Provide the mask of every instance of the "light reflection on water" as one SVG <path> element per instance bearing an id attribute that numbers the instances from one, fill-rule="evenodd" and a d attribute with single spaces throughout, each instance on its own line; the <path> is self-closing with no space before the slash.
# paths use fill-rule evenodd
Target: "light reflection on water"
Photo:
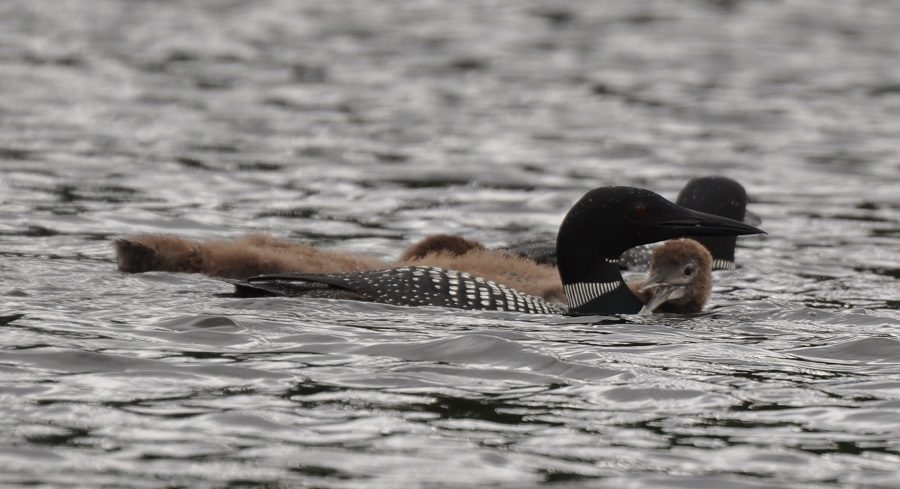
<path id="1" fill-rule="evenodd" d="M 0 481 L 4 486 L 165 487 L 439 487 L 461 485 L 592 487 L 896 487 L 900 482 L 900 217 L 897 74 L 890 70 L 900 10 L 890 2 L 843 3 L 830 11 L 800 0 L 787 2 L 572 2 L 551 8 L 539 3 L 486 7 L 476 2 L 383 4 L 274 1 L 262 4 L 70 2 L 56 6 L 14 0 L 0 7 L 0 85 L 0 328 Z M 745 183 L 768 236 L 742 239 L 737 272 L 717 272 L 715 295 L 706 313 L 692 317 L 559 318 L 395 307 L 322 300 L 234 299 L 227 284 L 204 277 L 163 273 L 126 275 L 116 272 L 109 240 L 128 232 L 172 232 L 200 238 L 238 235 L 253 230 L 393 259 L 406 242 L 432 232 L 454 232 L 495 244 L 554 230 L 566 208 L 589 188 L 610 183 L 647 186 L 672 198 L 688 177 L 723 172 Z"/>

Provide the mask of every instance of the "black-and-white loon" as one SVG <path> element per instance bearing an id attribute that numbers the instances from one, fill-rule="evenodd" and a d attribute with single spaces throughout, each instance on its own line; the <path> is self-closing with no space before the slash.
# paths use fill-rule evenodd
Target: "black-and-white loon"
<path id="1" fill-rule="evenodd" d="M 675 204 L 648 190 L 629 187 L 602 187 L 589 192 L 576 203 L 564 218 L 557 236 L 556 255 L 567 307 L 524 293 L 497 282 L 463 272 L 436 267 L 414 266 L 344 273 L 288 273 L 256 276 L 235 284 L 239 294 L 249 295 L 266 294 L 297 296 L 343 298 L 409 306 L 438 306 L 462 309 L 495 310 L 527 313 L 608 314 L 634 314 L 644 309 L 644 301 L 628 287 L 621 275 L 616 261 L 625 250 L 639 245 L 683 237 L 728 236 L 764 233 L 760 229 L 728 218 L 694 211 Z"/>

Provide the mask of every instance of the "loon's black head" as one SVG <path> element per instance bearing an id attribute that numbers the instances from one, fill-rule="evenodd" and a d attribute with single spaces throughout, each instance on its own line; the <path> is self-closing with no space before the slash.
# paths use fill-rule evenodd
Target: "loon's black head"
<path id="1" fill-rule="evenodd" d="M 736 181 L 726 177 L 718 176 L 705 176 L 692 179 L 684 186 L 677 198 L 676 203 L 689 209 L 721 216 L 744 222 L 746 213 L 747 197 L 746 191 L 742 185 Z M 709 250 L 713 257 L 716 269 L 734 269 L 734 256 L 737 238 L 733 236 L 712 236 L 695 239 Z"/>
<path id="2" fill-rule="evenodd" d="M 557 253 L 560 275 L 573 312 L 584 314 L 637 313 L 642 307 L 642 302 L 627 289 L 614 262 L 625 250 L 636 246 L 680 237 L 729 236 L 764 233 L 760 229 L 725 217 L 694 211 L 670 202 L 652 191 L 629 187 L 605 187 L 591 190 L 577 202 L 563 220 L 557 238 Z"/>

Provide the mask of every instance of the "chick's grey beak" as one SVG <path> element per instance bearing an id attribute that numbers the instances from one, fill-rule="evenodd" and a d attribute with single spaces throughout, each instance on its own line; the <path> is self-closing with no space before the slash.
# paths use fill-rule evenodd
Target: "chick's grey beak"
<path id="1" fill-rule="evenodd" d="M 647 301 L 644 305 L 639 314 L 652 314 L 658 308 L 674 296 L 678 296 L 678 292 L 684 290 L 684 285 L 677 285 L 661 283 L 651 283 L 642 287 L 641 291 L 652 290 L 651 294 Z"/>

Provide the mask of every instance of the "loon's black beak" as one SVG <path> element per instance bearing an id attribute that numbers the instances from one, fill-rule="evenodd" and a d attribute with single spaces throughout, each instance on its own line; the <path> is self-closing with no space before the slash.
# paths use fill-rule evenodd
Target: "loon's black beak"
<path id="1" fill-rule="evenodd" d="M 766 234 L 763 230 L 739 221 L 711 214 L 681 208 L 678 216 L 655 223 L 672 232 L 677 236 L 731 236 L 755 234 Z"/>

